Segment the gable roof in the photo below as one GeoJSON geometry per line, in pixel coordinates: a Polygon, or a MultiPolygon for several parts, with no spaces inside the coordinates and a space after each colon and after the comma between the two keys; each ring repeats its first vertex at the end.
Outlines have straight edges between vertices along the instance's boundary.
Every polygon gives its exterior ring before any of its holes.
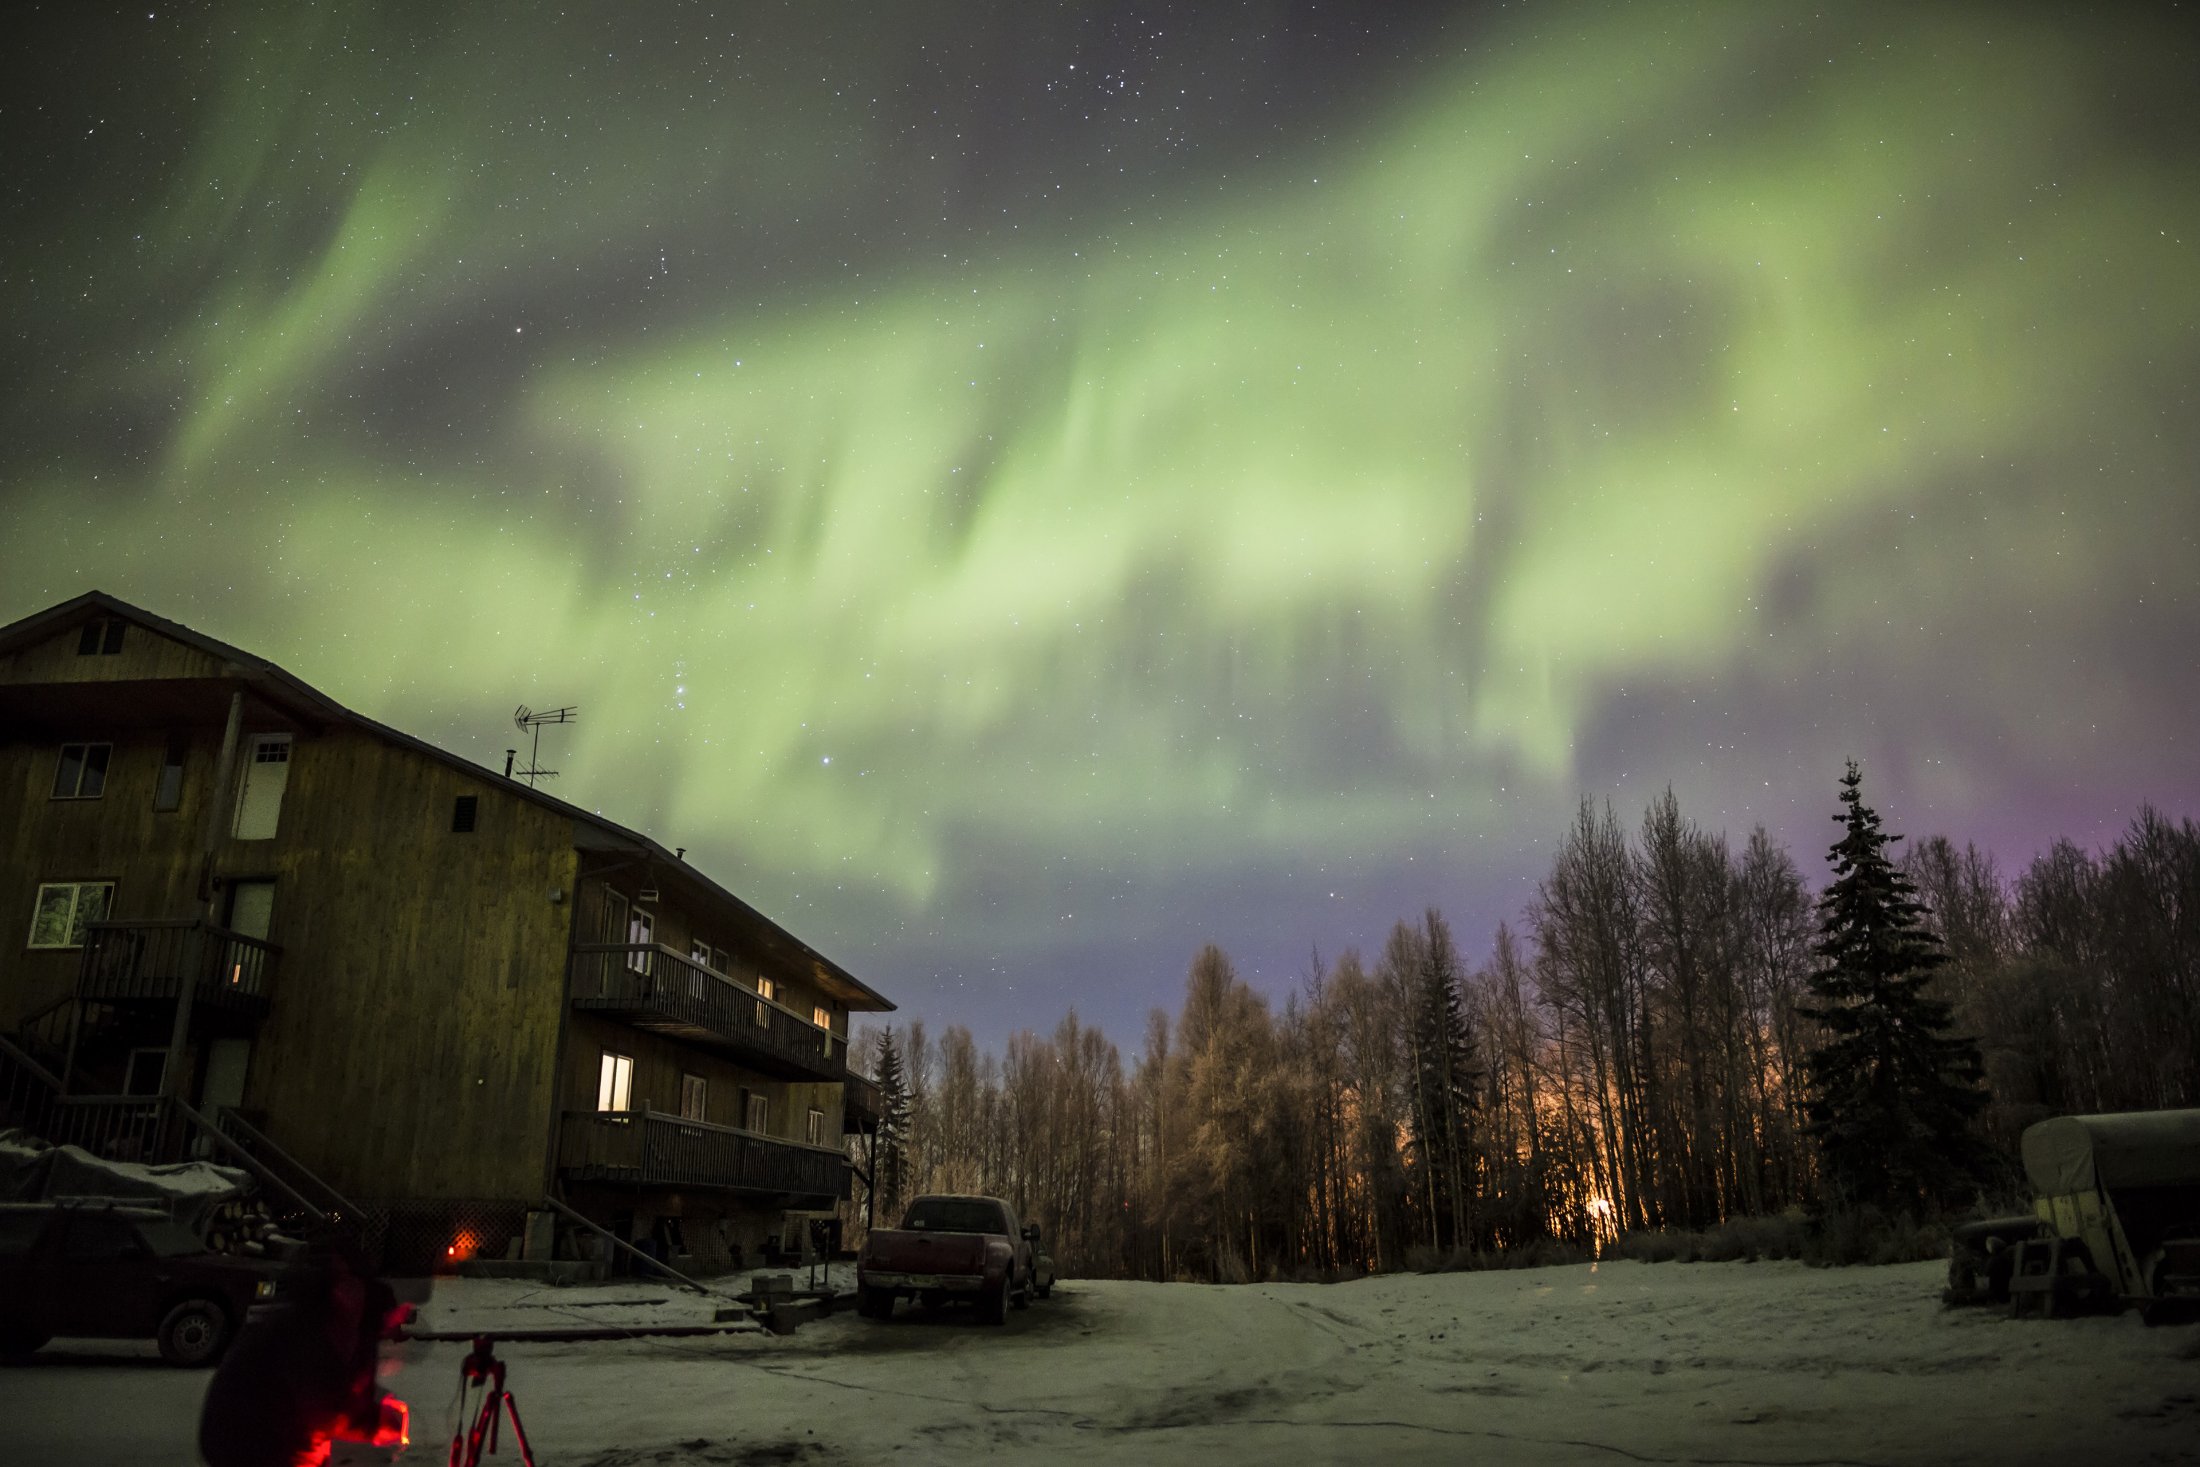
{"type": "Polygon", "coordinates": [[[778,956],[810,972],[849,1007],[867,1011],[892,1011],[894,1004],[652,838],[349,709],[272,662],[94,589],[0,628],[0,656],[61,633],[91,614],[120,617],[225,662],[234,675],[277,703],[322,722],[353,727],[502,788],[513,795],[572,819],[576,845],[594,851],[622,851],[648,860],[660,876],[671,876],[694,888],[707,903],[725,908],[778,956]]]}

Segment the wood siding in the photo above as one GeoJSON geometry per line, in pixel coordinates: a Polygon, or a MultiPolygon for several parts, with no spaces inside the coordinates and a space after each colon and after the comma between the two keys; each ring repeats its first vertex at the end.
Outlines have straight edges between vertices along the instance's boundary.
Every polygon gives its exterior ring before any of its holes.
{"type": "Polygon", "coordinates": [[[122,648],[117,654],[78,654],[82,620],[60,633],[10,653],[0,654],[0,684],[23,684],[213,678],[224,674],[224,662],[211,654],[136,624],[127,627],[122,648]]]}
{"type": "Polygon", "coordinates": [[[116,882],[113,916],[161,917],[193,915],[204,802],[212,785],[221,730],[192,730],[180,808],[170,813],[153,810],[155,787],[166,753],[167,735],[88,727],[68,738],[113,743],[105,793],[96,800],[51,798],[62,739],[0,738],[0,1029],[14,1029],[24,1017],[69,994],[82,956],[78,951],[33,951],[27,947],[36,889],[43,882],[110,880],[116,882]]]}
{"type": "MultiPolygon", "coordinates": [[[[200,917],[209,873],[218,897],[237,881],[273,882],[267,1010],[252,1035],[243,1106],[282,1148],[353,1198],[535,1200],[552,1184],[562,1113],[595,1109],[599,1057],[607,1050],[634,1056],[633,1102],[677,1114],[683,1073],[706,1079],[708,1122],[744,1128],[743,1089],[769,1098],[768,1135],[804,1143],[810,1109],[822,1112],[824,1145],[841,1144],[842,1086],[770,1078],[697,1046],[572,1008],[567,993],[569,943],[597,938],[600,891],[619,890],[630,904],[661,883],[653,939],[684,954],[698,938],[711,944],[716,968],[749,987],[769,976],[780,1003],[805,1017],[822,1004],[844,1049],[848,1014],[794,958],[768,956],[780,936],[749,914],[711,921],[709,889],[690,868],[617,846],[595,825],[535,799],[508,781],[356,725],[252,670],[133,622],[118,654],[77,654],[81,622],[0,658],[0,684],[36,729],[0,727],[0,1031],[72,993],[82,953],[27,949],[36,891],[43,881],[114,881],[113,920],[173,921],[200,917]],[[272,838],[233,839],[234,782],[209,860],[203,846],[229,698],[245,692],[239,768],[261,732],[291,735],[287,782],[272,838]],[[59,801],[50,796],[62,742],[113,745],[102,797],[59,801]],[[180,803],[172,812],[152,808],[172,738],[185,744],[180,803]],[[452,832],[453,803],[464,794],[477,798],[473,832],[452,832]]],[[[721,1240],[759,1239],[774,1225],[750,1204],[648,1188],[620,1194],[619,1208],[637,1219],[691,1211],[721,1240]]],[[[148,1008],[129,1043],[163,1043],[165,1019],[148,1008]]]]}
{"type": "Polygon", "coordinates": [[[274,1138],[342,1190],[378,1196],[530,1198],[543,1191],[555,1097],[554,1060],[562,1018],[569,901],[576,866],[569,821],[518,796],[487,772],[477,778],[358,730],[296,742],[278,835],[268,842],[225,842],[219,866],[239,876],[272,875],[278,884],[270,939],[283,948],[281,975],[248,1086],[247,1105],[271,1117],[274,1138]],[[476,829],[465,835],[450,831],[453,803],[461,793],[478,796],[476,829]]]}

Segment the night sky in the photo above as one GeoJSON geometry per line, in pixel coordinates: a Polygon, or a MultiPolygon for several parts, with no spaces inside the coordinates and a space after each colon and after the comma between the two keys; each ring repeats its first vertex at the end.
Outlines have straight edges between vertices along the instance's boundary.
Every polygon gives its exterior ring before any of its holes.
{"type": "Polygon", "coordinates": [[[2200,816],[2200,51],[2177,6],[1546,6],[1106,4],[93,5],[18,8],[0,71],[0,619],[99,588],[269,657],[358,710],[500,768],[514,704],[579,704],[581,723],[545,738],[557,794],[655,835],[922,1017],[999,1037],[1075,1006],[1127,1044],[1209,938],[1280,996],[1314,948],[1377,947],[1393,919],[1441,905],[1471,956],[1526,903],[1579,796],[1610,797],[1627,822],[1669,781],[1690,815],[1739,836],[1765,822],[1818,882],[1844,756],[1895,830],[1977,839],[2014,867],[2057,834],[2103,842],[2145,801],[2200,816]]]}

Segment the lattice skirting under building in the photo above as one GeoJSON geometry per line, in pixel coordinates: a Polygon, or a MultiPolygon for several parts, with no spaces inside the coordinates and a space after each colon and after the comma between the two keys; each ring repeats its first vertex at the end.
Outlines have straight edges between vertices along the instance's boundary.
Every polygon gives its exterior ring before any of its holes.
{"type": "Polygon", "coordinates": [[[420,1275],[451,1270],[461,1260],[477,1257],[501,1260],[522,1235],[529,1206],[523,1201],[471,1199],[383,1199],[357,1202],[357,1232],[362,1246],[380,1272],[399,1275],[420,1275]]]}

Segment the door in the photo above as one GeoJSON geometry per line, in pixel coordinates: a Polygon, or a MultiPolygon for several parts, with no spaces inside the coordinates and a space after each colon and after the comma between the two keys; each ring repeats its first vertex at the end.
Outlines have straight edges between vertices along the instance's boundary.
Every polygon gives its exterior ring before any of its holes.
{"type": "Polygon", "coordinates": [[[251,1041],[243,1038],[216,1038],[209,1046],[199,1105],[210,1113],[223,1108],[238,1108],[243,1104],[251,1041]]]}
{"type": "Polygon", "coordinates": [[[285,734],[254,736],[249,742],[241,779],[233,833],[236,838],[245,840],[272,839],[276,834],[289,771],[291,735],[285,734]]]}
{"type": "MultiPolygon", "coordinates": [[[[240,936],[265,942],[270,934],[275,887],[273,881],[239,881],[229,884],[226,926],[240,936]]],[[[220,965],[216,970],[219,980],[227,986],[248,993],[262,992],[265,950],[255,944],[231,941],[225,944],[220,965]]]]}
{"type": "MultiPolygon", "coordinates": [[[[627,941],[629,905],[623,895],[605,886],[601,891],[594,942],[609,946],[621,945],[627,941]]],[[[593,955],[596,964],[598,996],[606,996],[613,991],[614,977],[624,969],[626,960],[622,954],[615,952],[600,952],[593,955]]]]}
{"type": "Polygon", "coordinates": [[[265,941],[270,934],[275,885],[274,881],[237,881],[230,883],[226,927],[241,935],[265,941]]]}

